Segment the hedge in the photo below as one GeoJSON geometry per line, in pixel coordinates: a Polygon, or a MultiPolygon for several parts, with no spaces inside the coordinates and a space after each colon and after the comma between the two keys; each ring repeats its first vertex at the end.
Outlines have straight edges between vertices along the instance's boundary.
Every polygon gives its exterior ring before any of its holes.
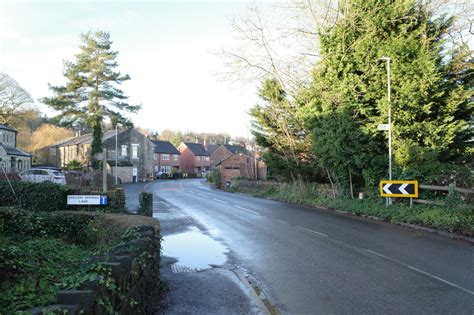
{"type": "Polygon", "coordinates": [[[152,217],[153,215],[153,194],[148,192],[141,192],[139,196],[139,205],[138,214],[141,215],[152,217]]]}
{"type": "Polygon", "coordinates": [[[16,194],[13,193],[9,184],[7,181],[0,181],[0,205],[5,206],[19,206],[22,208],[33,211],[48,212],[62,210],[66,209],[67,203],[67,195],[73,193],[73,190],[66,186],[50,183],[34,183],[18,181],[12,181],[11,184],[16,194]]]}
{"type": "Polygon", "coordinates": [[[66,210],[99,211],[108,212],[126,212],[125,199],[125,194],[122,188],[118,188],[109,192],[109,206],[67,206],[67,195],[76,194],[82,194],[86,195],[97,194],[101,194],[101,192],[90,191],[86,191],[78,189],[74,189],[67,186],[50,183],[35,183],[16,181],[12,181],[11,184],[16,194],[13,193],[9,184],[7,181],[0,181],[0,206],[17,206],[27,210],[38,212],[48,212],[66,210]]]}

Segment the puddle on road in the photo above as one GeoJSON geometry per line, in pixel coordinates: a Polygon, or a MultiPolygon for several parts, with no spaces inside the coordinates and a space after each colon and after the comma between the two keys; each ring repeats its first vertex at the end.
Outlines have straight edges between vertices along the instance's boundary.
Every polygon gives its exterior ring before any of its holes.
{"type": "Polygon", "coordinates": [[[203,270],[211,268],[209,264],[217,265],[221,265],[225,263],[226,259],[225,253],[227,250],[225,246],[202,233],[197,228],[193,228],[190,230],[182,233],[166,236],[163,239],[163,255],[176,258],[178,261],[175,265],[195,270],[203,270]]]}

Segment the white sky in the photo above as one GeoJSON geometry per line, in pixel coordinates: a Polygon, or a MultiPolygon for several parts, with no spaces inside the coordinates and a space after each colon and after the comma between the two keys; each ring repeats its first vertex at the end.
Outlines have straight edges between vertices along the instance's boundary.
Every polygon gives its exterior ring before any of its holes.
{"type": "MultiPolygon", "coordinates": [[[[227,132],[234,136],[249,136],[249,119],[246,111],[258,101],[256,86],[243,87],[220,81],[214,74],[222,69],[221,59],[209,53],[234,44],[230,30],[230,18],[244,14],[250,2],[214,1],[207,2],[195,1],[111,1],[91,2],[67,1],[10,1],[0,0],[0,71],[8,74],[30,93],[35,100],[51,95],[47,84],[64,84],[62,60],[72,60],[78,51],[80,33],[92,30],[102,30],[110,32],[114,50],[118,50],[119,71],[130,74],[131,80],[121,86],[132,104],[141,103],[143,107],[139,114],[132,116],[135,125],[160,131],[164,129],[185,130],[200,132],[227,132]]],[[[39,104],[43,112],[51,115],[51,111],[39,104]]]]}

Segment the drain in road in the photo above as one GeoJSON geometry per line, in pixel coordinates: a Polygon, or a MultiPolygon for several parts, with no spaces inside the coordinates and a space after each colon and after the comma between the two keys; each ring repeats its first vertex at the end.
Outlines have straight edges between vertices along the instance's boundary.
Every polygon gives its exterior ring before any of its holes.
{"type": "Polygon", "coordinates": [[[206,235],[202,233],[197,228],[193,228],[185,232],[163,237],[163,255],[176,258],[178,261],[172,265],[172,271],[176,273],[181,272],[192,272],[205,270],[211,268],[211,265],[221,265],[225,263],[226,259],[225,253],[227,250],[225,246],[206,235]]]}

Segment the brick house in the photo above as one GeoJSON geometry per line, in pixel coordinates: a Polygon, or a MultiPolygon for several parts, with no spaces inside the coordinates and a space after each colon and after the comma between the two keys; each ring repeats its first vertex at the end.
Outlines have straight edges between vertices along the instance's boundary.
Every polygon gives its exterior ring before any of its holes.
{"type": "Polygon", "coordinates": [[[164,173],[169,174],[180,169],[181,163],[181,153],[168,141],[156,141],[151,141],[154,146],[154,170],[155,174],[160,172],[164,173]]]}
{"type": "Polygon", "coordinates": [[[32,155],[19,149],[16,147],[17,139],[17,130],[4,124],[0,124],[0,172],[13,173],[20,172],[31,168],[32,155]]]}
{"type": "Polygon", "coordinates": [[[220,171],[221,175],[221,188],[228,188],[233,178],[240,178],[258,180],[266,180],[266,175],[267,171],[265,163],[259,159],[243,154],[234,154],[218,163],[216,166],[220,171]]]}
{"type": "Polygon", "coordinates": [[[193,174],[200,175],[209,171],[210,167],[210,158],[209,154],[203,145],[198,143],[181,143],[178,147],[178,149],[181,154],[181,170],[188,173],[193,174]]]}
{"type": "Polygon", "coordinates": [[[222,161],[232,156],[237,154],[246,155],[248,156],[249,154],[248,150],[244,147],[239,145],[234,145],[224,144],[226,145],[221,145],[217,147],[210,156],[210,165],[211,169],[213,169],[222,161]]]}

